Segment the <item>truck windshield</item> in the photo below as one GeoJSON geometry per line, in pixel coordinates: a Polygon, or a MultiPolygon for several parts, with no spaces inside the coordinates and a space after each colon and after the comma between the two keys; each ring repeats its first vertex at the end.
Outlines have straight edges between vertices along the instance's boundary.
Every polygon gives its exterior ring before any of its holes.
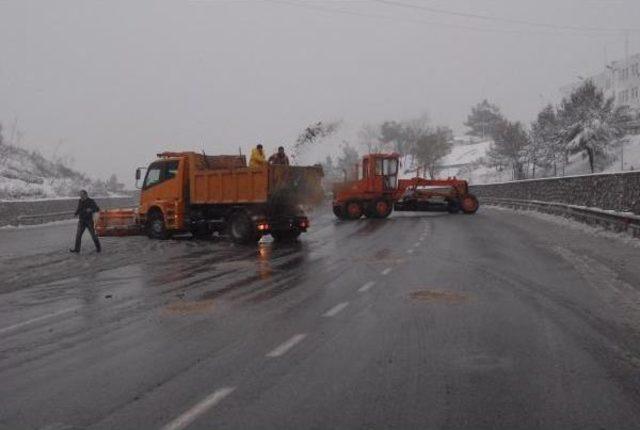
{"type": "Polygon", "coordinates": [[[169,161],[164,161],[153,163],[149,168],[146,175],[143,187],[145,189],[164,181],[172,179],[176,177],[179,167],[179,160],[167,160],[169,161]]]}
{"type": "Polygon", "coordinates": [[[150,166],[147,172],[143,187],[147,188],[155,184],[159,183],[161,179],[162,165],[160,164],[156,164],[150,166]]]}

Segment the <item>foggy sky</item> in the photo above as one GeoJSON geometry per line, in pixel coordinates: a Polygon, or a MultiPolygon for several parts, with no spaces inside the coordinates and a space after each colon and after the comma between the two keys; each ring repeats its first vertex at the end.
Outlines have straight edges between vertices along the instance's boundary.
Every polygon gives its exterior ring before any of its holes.
{"type": "MultiPolygon", "coordinates": [[[[342,119],[353,124],[429,114],[433,120],[459,131],[471,105],[486,97],[498,104],[509,118],[530,122],[543,104],[558,101],[558,87],[601,69],[607,55],[609,61],[624,57],[624,36],[618,32],[562,31],[437,14],[366,1],[284,3],[268,1],[44,1],[0,0],[0,119],[7,135],[14,120],[25,133],[22,146],[39,149],[46,155],[73,155],[75,168],[103,179],[113,172],[130,184],[135,167],[147,164],[160,149],[204,149],[209,153],[236,153],[240,146],[246,154],[251,146],[262,141],[269,151],[279,144],[291,144],[302,127],[314,121],[342,119]],[[315,8],[339,9],[349,13],[333,13],[315,8]],[[387,19],[362,15],[384,15],[387,19]]],[[[400,0],[405,3],[501,17],[563,25],[598,27],[640,27],[640,0],[550,0],[523,1],[507,0],[400,0]]],[[[640,51],[640,33],[630,32],[630,52],[640,51]]]]}

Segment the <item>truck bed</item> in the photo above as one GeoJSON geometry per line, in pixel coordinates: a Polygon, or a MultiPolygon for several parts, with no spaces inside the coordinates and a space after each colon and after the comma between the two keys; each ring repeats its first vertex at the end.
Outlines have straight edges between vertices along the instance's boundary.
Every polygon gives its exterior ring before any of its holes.
{"type": "Polygon", "coordinates": [[[190,198],[191,204],[232,204],[267,203],[275,198],[280,199],[284,196],[293,203],[308,203],[323,195],[320,180],[323,175],[321,167],[311,166],[312,167],[272,165],[258,168],[243,167],[226,169],[211,169],[193,170],[191,177],[192,184],[190,198]]]}

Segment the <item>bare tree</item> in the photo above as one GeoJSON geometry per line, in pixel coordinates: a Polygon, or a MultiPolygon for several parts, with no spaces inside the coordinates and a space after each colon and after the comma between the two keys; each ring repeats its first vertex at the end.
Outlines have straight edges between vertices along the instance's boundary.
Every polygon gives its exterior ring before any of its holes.
{"type": "Polygon", "coordinates": [[[489,157],[496,161],[500,160],[512,168],[512,179],[525,179],[524,164],[527,158],[527,150],[530,143],[528,133],[520,122],[511,122],[507,120],[503,120],[496,128],[495,135],[495,143],[489,152],[489,157]]]}
{"type": "Polygon", "coordinates": [[[429,175],[432,179],[437,176],[440,166],[441,160],[450,153],[453,145],[453,131],[447,127],[439,126],[432,130],[423,130],[422,134],[418,136],[413,146],[413,150],[416,162],[427,171],[429,175]]]}
{"type": "Polygon", "coordinates": [[[349,143],[345,141],[342,146],[342,154],[337,158],[336,163],[336,167],[340,173],[346,172],[347,177],[354,177],[355,169],[359,161],[359,155],[356,149],[352,147],[349,143]]]}
{"type": "Polygon", "coordinates": [[[367,153],[371,153],[382,152],[388,149],[388,142],[384,142],[382,138],[381,127],[377,125],[369,124],[364,124],[358,132],[358,143],[366,149],[367,153]]]}

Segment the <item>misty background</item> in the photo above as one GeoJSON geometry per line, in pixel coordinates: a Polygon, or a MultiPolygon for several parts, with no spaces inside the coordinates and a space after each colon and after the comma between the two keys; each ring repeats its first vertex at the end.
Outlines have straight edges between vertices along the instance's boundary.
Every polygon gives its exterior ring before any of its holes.
{"type": "MultiPolygon", "coordinates": [[[[0,121],[4,126],[5,139],[12,129],[19,131],[19,146],[40,151],[46,156],[66,158],[74,168],[103,179],[114,173],[131,187],[135,167],[146,165],[161,150],[205,150],[209,153],[248,153],[254,144],[263,143],[270,154],[280,143],[291,148],[300,132],[311,122],[340,120],[355,130],[363,124],[429,115],[433,122],[446,125],[461,135],[471,106],[486,98],[497,104],[508,117],[529,123],[546,103],[558,103],[560,87],[603,69],[605,63],[625,56],[625,33],[619,29],[639,26],[640,1],[551,0],[531,1],[494,0],[402,1],[405,6],[376,1],[173,1],[169,2],[121,1],[0,1],[0,121]],[[501,18],[490,20],[425,10],[421,7],[501,18]],[[525,21],[545,25],[532,25],[509,20],[525,21]]],[[[630,53],[639,51],[640,33],[627,32],[630,53]]],[[[337,150],[340,140],[321,149],[327,154],[337,150]]]]}

